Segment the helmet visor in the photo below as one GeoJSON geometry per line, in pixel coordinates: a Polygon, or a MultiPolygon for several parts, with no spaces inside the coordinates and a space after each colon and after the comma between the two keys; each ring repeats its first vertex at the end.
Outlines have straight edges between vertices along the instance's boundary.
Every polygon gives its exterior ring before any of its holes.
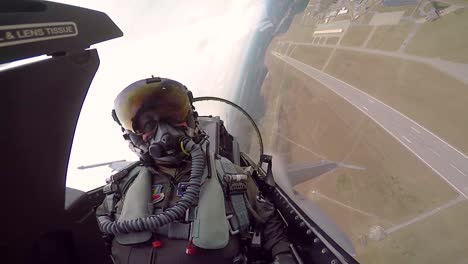
{"type": "Polygon", "coordinates": [[[185,122],[190,111],[191,107],[187,88],[183,85],[173,80],[167,79],[152,78],[138,81],[125,88],[116,98],[114,102],[114,109],[122,127],[135,133],[142,133],[144,129],[138,119],[143,113],[150,111],[154,115],[156,120],[175,124],[185,122]]]}

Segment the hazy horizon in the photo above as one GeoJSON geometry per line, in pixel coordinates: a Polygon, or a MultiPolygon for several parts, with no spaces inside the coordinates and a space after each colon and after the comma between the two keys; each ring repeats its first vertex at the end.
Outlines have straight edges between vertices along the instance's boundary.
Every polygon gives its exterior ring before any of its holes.
{"type": "MultiPolygon", "coordinates": [[[[92,83],[82,109],[76,130],[67,173],[67,187],[87,190],[104,185],[104,180],[112,171],[106,167],[83,170],[78,170],[77,166],[120,160],[137,160],[136,155],[131,152],[122,137],[119,127],[112,119],[110,114],[115,96],[130,83],[153,75],[175,79],[183,83],[193,92],[194,96],[218,96],[231,99],[234,95],[244,58],[256,24],[264,13],[264,3],[250,0],[238,1],[221,1],[209,0],[203,5],[198,2],[175,3],[171,1],[143,1],[129,5],[124,1],[102,1],[98,2],[78,0],[71,0],[62,2],[105,12],[124,31],[124,37],[92,46],[98,50],[101,63],[98,71],[92,83]]],[[[223,110],[207,106],[200,106],[201,111],[219,112],[223,110]]]]}

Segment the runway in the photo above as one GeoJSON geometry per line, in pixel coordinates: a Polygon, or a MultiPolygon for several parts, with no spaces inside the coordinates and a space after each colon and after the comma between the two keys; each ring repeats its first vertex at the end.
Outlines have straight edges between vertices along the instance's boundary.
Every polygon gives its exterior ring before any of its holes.
{"type": "Polygon", "coordinates": [[[415,121],[377,99],[346,83],[315,68],[290,57],[282,55],[276,52],[272,52],[273,55],[285,62],[292,67],[300,71],[319,82],[343,98],[361,111],[383,128],[435,172],[464,197],[468,199],[468,157],[427,129],[420,125],[415,121]]]}

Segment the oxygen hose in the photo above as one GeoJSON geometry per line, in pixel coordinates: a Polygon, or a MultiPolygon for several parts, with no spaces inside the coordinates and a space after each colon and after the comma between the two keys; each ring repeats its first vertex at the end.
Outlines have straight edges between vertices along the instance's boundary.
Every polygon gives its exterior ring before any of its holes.
{"type": "Polygon", "coordinates": [[[177,203],[163,212],[159,214],[141,218],[119,222],[115,221],[108,216],[102,216],[98,217],[99,225],[102,232],[109,234],[129,233],[147,231],[156,231],[157,228],[184,217],[187,210],[189,208],[197,201],[201,186],[201,182],[205,164],[205,159],[204,154],[200,146],[187,137],[182,140],[185,151],[190,153],[192,159],[191,172],[189,180],[189,185],[186,191],[177,203]]]}

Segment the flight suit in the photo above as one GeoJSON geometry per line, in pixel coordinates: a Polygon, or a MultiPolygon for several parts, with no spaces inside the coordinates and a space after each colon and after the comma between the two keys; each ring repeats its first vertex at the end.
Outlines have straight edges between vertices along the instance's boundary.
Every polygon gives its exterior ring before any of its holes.
{"type": "MultiPolygon", "coordinates": [[[[144,243],[128,245],[121,245],[116,239],[112,239],[112,257],[115,263],[201,263],[242,263],[245,258],[243,247],[247,244],[242,242],[242,234],[230,234],[227,246],[221,249],[204,249],[195,247],[189,242],[190,225],[188,221],[172,222],[160,228],[155,232],[150,240],[144,243]],[[186,253],[190,247],[191,254],[186,253]]],[[[250,217],[252,226],[260,227],[263,242],[263,250],[274,255],[289,252],[289,245],[283,232],[283,224],[280,218],[275,214],[273,205],[266,200],[258,196],[258,189],[250,176],[247,183],[247,196],[249,201],[250,217]]],[[[155,214],[159,213],[175,204],[180,198],[183,193],[190,176],[190,163],[181,168],[173,169],[160,167],[157,171],[153,169],[151,192],[152,196],[149,210],[155,214]]],[[[115,216],[117,220],[121,212],[125,194],[122,194],[122,198],[116,202],[114,209],[108,208],[108,204],[104,202],[96,211],[97,216],[108,214],[111,211],[115,211],[115,216]]],[[[122,190],[128,189],[129,182],[124,180],[119,184],[122,190]]],[[[226,214],[233,213],[225,197],[218,197],[226,201],[226,214]]],[[[185,218],[190,218],[190,210],[185,218]]]]}

